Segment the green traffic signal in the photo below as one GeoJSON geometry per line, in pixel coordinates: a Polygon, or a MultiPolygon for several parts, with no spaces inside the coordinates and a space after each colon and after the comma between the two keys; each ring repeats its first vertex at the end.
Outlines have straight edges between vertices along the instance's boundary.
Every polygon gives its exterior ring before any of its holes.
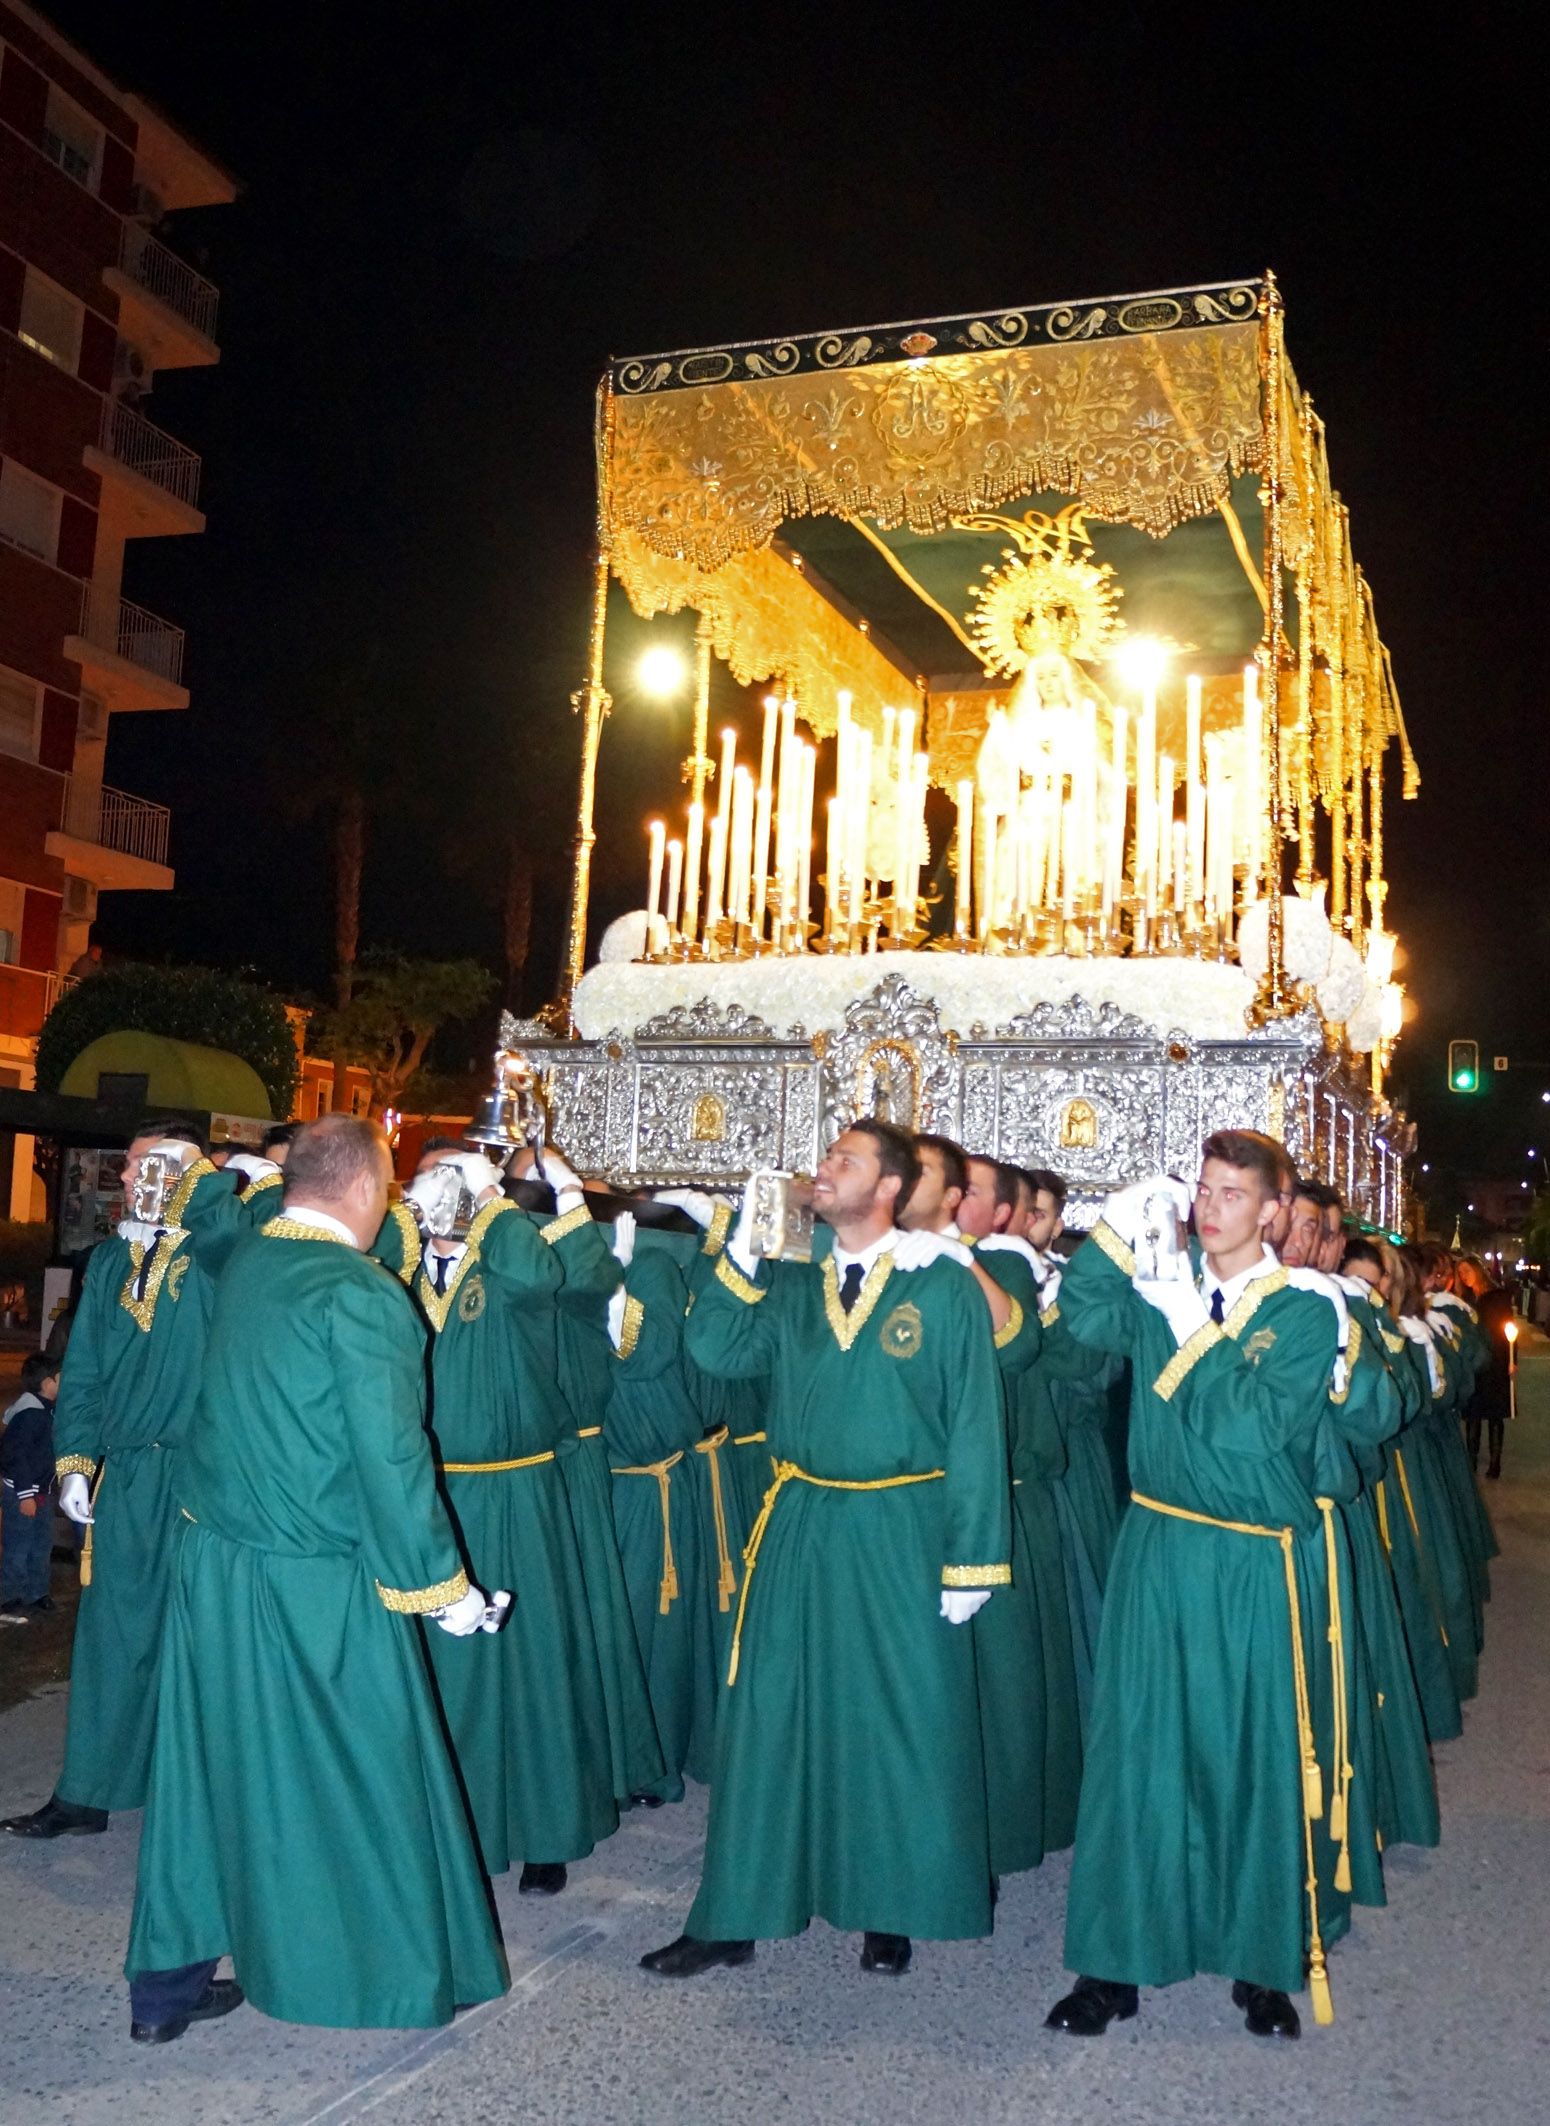
{"type": "Polygon", "coordinates": [[[1448,1075],[1450,1089],[1457,1093],[1475,1093],[1479,1088],[1479,1050],[1477,1041],[1460,1039],[1450,1042],[1448,1054],[1448,1075]]]}

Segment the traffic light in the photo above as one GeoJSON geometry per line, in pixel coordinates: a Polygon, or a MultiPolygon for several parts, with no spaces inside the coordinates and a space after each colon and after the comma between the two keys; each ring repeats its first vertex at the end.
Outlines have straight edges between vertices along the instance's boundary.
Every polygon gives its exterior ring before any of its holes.
{"type": "Polygon", "coordinates": [[[1450,1041],[1448,1055],[1448,1081],[1450,1090],[1457,1093],[1476,1093],[1480,1086],[1479,1046],[1475,1040],[1459,1039],[1450,1041]]]}

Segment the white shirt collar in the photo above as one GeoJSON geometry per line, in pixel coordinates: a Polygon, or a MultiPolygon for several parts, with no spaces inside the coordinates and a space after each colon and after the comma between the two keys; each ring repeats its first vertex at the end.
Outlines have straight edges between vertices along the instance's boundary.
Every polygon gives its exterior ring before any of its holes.
{"type": "Polygon", "coordinates": [[[422,1263],[426,1274],[432,1283],[436,1282],[435,1264],[439,1261],[447,1263],[445,1275],[449,1279],[467,1251],[467,1240],[453,1241],[444,1252],[439,1252],[432,1239],[426,1238],[422,1248],[422,1263]]]}
{"type": "Polygon", "coordinates": [[[898,1237],[898,1228],[890,1228],[860,1251],[854,1252],[842,1248],[837,1241],[833,1251],[833,1259],[841,1276],[852,1264],[862,1264],[864,1275],[869,1273],[883,1253],[892,1251],[898,1237]]]}
{"type": "Polygon", "coordinates": [[[353,1249],[359,1250],[360,1244],[348,1226],[333,1214],[298,1201],[286,1200],[283,1215],[288,1220],[320,1227],[344,1241],[353,1249]]]}
{"type": "Polygon", "coordinates": [[[1280,1267],[1279,1260],[1268,1244],[1264,1244],[1261,1258],[1227,1280],[1219,1279],[1202,1255],[1200,1288],[1208,1303],[1216,1291],[1222,1292],[1222,1314],[1229,1313],[1251,1284],[1271,1274],[1280,1267]]]}

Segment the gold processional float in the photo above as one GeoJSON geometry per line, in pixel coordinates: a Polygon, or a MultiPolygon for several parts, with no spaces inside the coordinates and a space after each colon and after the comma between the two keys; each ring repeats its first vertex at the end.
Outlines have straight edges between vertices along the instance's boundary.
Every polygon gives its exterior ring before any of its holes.
{"type": "Polygon", "coordinates": [[[504,1074],[535,1070],[568,1155],[619,1185],[738,1182],[755,1170],[810,1171],[832,1133],[861,1112],[952,1135],[976,1151],[1069,1175],[1078,1223],[1117,1182],[1163,1168],[1190,1176],[1206,1128],[1267,1128],[1374,1224],[1399,1229],[1413,1130],[1384,1097],[1384,1074],[1404,1017],[1383,874],[1384,772],[1395,749],[1406,798],[1418,784],[1390,666],[1326,455],[1324,427],[1286,358],[1278,289],[1265,279],[615,361],[597,396],[598,530],[574,866],[562,995],[542,1020],[503,1024],[504,1074]],[[685,610],[696,614],[696,707],[683,798],[645,825],[642,907],[611,924],[585,970],[596,773],[606,717],[608,636],[685,610]],[[757,747],[709,730],[713,658],[743,687],[769,684],[757,747]]]}

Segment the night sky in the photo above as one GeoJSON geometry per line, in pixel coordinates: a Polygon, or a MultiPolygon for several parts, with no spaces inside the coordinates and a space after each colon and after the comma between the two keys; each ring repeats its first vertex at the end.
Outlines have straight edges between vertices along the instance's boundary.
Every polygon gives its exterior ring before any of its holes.
{"type": "MultiPolygon", "coordinates": [[[[366,698],[378,727],[364,941],[498,960],[499,922],[477,855],[497,808],[516,807],[530,827],[541,885],[526,1005],[550,993],[563,911],[593,514],[592,391],[607,355],[1278,272],[1294,363],[1322,413],[1424,777],[1416,803],[1389,803],[1390,905],[1419,1012],[1397,1074],[1436,1157],[1517,1162],[1550,1072],[1545,837],[1547,632],[1541,554],[1543,315],[1506,263],[1538,127],[1524,56],[1478,17],[1467,48],[1435,40],[1434,16],[1353,9],[1324,37],[1312,15],[1253,9],[968,10],[319,8],[236,0],[115,10],[57,0],[52,16],[122,82],[142,89],[240,178],[237,206],[177,217],[171,237],[221,288],[220,369],[162,374],[148,412],[204,454],[208,535],[132,547],[125,592],[188,626],[191,714],[114,719],[109,780],[174,806],[175,894],[104,896],[98,933],[109,950],[251,965],[298,995],[326,990],[331,951],[325,816],[314,805],[340,700],[366,698]],[[1466,1103],[1442,1091],[1447,1038],[1543,1066],[1466,1103]]],[[[629,699],[612,673],[593,913],[606,918],[642,899],[639,819],[674,790],[688,719],[629,699]]]]}

